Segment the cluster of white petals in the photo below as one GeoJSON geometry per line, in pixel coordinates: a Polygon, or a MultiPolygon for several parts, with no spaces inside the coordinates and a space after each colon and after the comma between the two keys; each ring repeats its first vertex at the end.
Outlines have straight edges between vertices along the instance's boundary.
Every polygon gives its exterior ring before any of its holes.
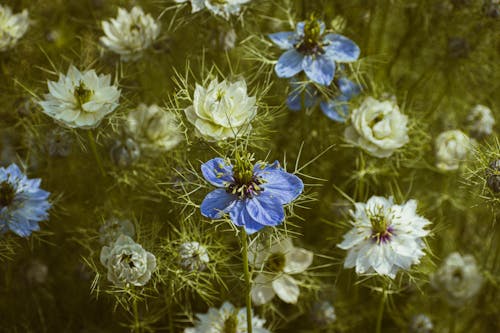
{"type": "Polygon", "coordinates": [[[130,112],[127,117],[127,128],[130,133],[139,144],[143,151],[166,151],[170,150],[179,144],[183,139],[183,134],[178,120],[175,114],[164,110],[155,104],[148,106],[144,104],[140,104],[137,109],[130,112]]]}
{"type": "Polygon", "coordinates": [[[446,171],[456,170],[460,167],[460,163],[466,160],[472,149],[472,141],[466,134],[459,130],[450,130],[441,133],[435,140],[436,162],[436,166],[440,169],[446,171]]]}
{"type": "Polygon", "coordinates": [[[84,128],[88,129],[97,127],[104,117],[115,110],[119,104],[120,91],[116,86],[111,84],[111,75],[101,75],[98,76],[94,70],[89,70],[81,72],[74,66],[70,66],[67,75],[59,74],[59,79],[57,82],[53,81],[48,81],[49,94],[45,94],[45,100],[39,102],[43,110],[43,112],[54,119],[62,125],[71,128],[84,128]]]}
{"type": "Polygon", "coordinates": [[[407,116],[401,113],[398,106],[395,101],[391,100],[380,101],[370,97],[366,97],[360,106],[353,111],[350,118],[351,122],[350,126],[346,128],[344,135],[347,141],[360,147],[372,155],[379,158],[383,158],[391,156],[397,149],[402,147],[409,141],[407,125],[408,121],[407,116]]]}
{"type": "Polygon", "coordinates": [[[491,110],[491,109],[484,105],[478,104],[472,109],[467,117],[467,119],[471,133],[477,137],[481,137],[491,135],[493,132],[493,127],[495,124],[495,119],[491,110]]]}
{"type": "Polygon", "coordinates": [[[193,105],[184,110],[187,118],[194,126],[198,134],[208,141],[218,141],[230,138],[239,137],[248,133],[252,128],[250,123],[257,113],[256,98],[248,96],[246,82],[242,80],[231,83],[224,80],[220,84],[216,78],[210,82],[207,88],[197,84],[194,92],[193,105]]]}
{"type": "Polygon", "coordinates": [[[249,252],[249,261],[258,273],[253,283],[251,291],[252,300],[255,305],[262,305],[272,300],[276,295],[284,302],[293,304],[297,303],[300,292],[298,281],[291,276],[305,272],[312,263],[313,259],[313,252],[301,248],[295,247],[289,238],[280,241],[276,241],[269,247],[264,247],[263,244],[256,244],[249,252]]]}
{"type": "MultiPolygon", "coordinates": [[[[183,333],[247,333],[247,313],[246,308],[237,309],[230,302],[225,302],[219,309],[215,308],[210,308],[207,314],[197,314],[198,321],[195,323],[195,327],[185,329],[183,333]]],[[[252,324],[253,332],[258,333],[270,333],[270,331],[264,328],[265,320],[258,318],[260,317],[252,316],[252,324]]]]}
{"type": "Polygon", "coordinates": [[[431,277],[431,283],[435,289],[441,292],[450,305],[459,306],[476,296],[481,288],[484,280],[476,263],[476,261],[472,255],[466,255],[462,256],[457,251],[449,255],[441,266],[431,277]]]}
{"type": "Polygon", "coordinates": [[[22,38],[27,31],[29,26],[29,21],[28,12],[25,8],[21,13],[14,14],[9,6],[0,5],[0,51],[5,51],[11,48],[16,45],[20,38],[22,38]]]}
{"type": "Polygon", "coordinates": [[[210,260],[208,252],[205,246],[201,245],[199,242],[193,241],[191,242],[186,242],[181,244],[179,248],[180,266],[189,271],[203,271],[206,267],[210,260]]]}
{"type": "Polygon", "coordinates": [[[143,51],[151,46],[158,37],[160,33],[160,23],[155,20],[150,14],[145,14],[141,7],[134,6],[130,12],[123,8],[119,8],[117,17],[107,21],[102,21],[102,27],[105,35],[99,39],[103,45],[111,51],[120,55],[122,60],[126,61],[138,59],[143,51]]]}
{"type": "Polygon", "coordinates": [[[422,238],[430,232],[424,228],[432,222],[417,214],[417,202],[413,199],[401,205],[394,204],[392,197],[388,198],[373,196],[365,203],[355,203],[355,210],[350,212],[352,219],[351,223],[353,227],[348,233],[344,235],[344,240],[337,247],[348,251],[344,264],[345,269],[355,267],[356,273],[361,274],[378,274],[394,278],[400,269],[407,270],[414,264],[420,263],[420,259],[424,254],[425,245],[422,238]]]}
{"type": "Polygon", "coordinates": [[[218,16],[220,16],[228,20],[231,16],[235,16],[239,14],[241,10],[241,5],[246,4],[252,0],[174,0],[178,3],[183,3],[190,2],[192,9],[192,13],[195,13],[205,9],[218,16]]]}

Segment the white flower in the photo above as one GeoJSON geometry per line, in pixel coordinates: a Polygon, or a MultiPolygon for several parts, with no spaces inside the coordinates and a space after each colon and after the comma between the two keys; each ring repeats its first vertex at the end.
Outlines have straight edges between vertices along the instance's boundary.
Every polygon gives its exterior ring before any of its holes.
{"type": "Polygon", "coordinates": [[[442,265],[431,277],[431,283],[434,288],[442,292],[448,302],[454,306],[459,306],[477,295],[481,288],[483,283],[483,278],[473,256],[469,255],[461,256],[458,252],[454,252],[447,257],[442,265]]]}
{"type": "Polygon", "coordinates": [[[136,243],[128,236],[124,235],[120,235],[116,241],[110,246],[104,246],[101,251],[100,258],[101,263],[106,267],[108,271],[107,276],[108,280],[116,285],[121,287],[130,285],[141,286],[145,285],[150,279],[152,273],[156,267],[156,257],[142,248],[142,246],[136,243]]]}
{"type": "Polygon", "coordinates": [[[344,235],[344,241],[337,246],[348,251],[344,264],[345,268],[356,267],[356,273],[360,274],[371,273],[388,276],[394,279],[399,269],[408,270],[411,265],[419,263],[420,259],[424,254],[423,250],[425,246],[422,238],[430,232],[423,228],[431,223],[430,221],[416,214],[417,202],[413,199],[401,205],[394,205],[392,197],[388,198],[373,196],[365,203],[355,203],[355,211],[351,211],[353,229],[344,235]]]}
{"type": "Polygon", "coordinates": [[[326,301],[316,302],[313,307],[311,311],[311,318],[314,323],[320,326],[326,326],[331,324],[337,320],[337,318],[334,306],[330,302],[326,301]]]}
{"type": "Polygon", "coordinates": [[[395,101],[390,100],[382,101],[377,100],[371,97],[366,97],[360,106],[352,112],[351,119],[351,125],[347,127],[344,134],[347,141],[359,146],[374,156],[380,158],[390,157],[394,151],[408,143],[409,139],[407,132],[407,126],[408,118],[400,112],[399,108],[395,101]]]}
{"type": "Polygon", "coordinates": [[[255,117],[257,109],[255,97],[249,97],[247,94],[247,87],[245,81],[241,80],[234,83],[228,83],[225,80],[219,83],[217,79],[213,79],[210,83],[207,89],[197,84],[194,93],[193,105],[187,108],[185,111],[187,118],[195,127],[199,135],[209,141],[217,141],[226,139],[232,137],[238,137],[247,134],[252,128],[250,122],[255,117]]]}
{"type": "Polygon", "coordinates": [[[12,13],[12,9],[8,6],[0,5],[0,51],[5,51],[13,47],[18,41],[26,32],[29,26],[28,10],[24,9],[21,13],[15,14],[12,13]]]}
{"type": "Polygon", "coordinates": [[[121,56],[122,60],[126,61],[131,60],[136,60],[141,56],[141,52],[150,47],[160,34],[160,23],[155,20],[150,14],[145,14],[140,7],[134,6],[130,12],[122,8],[118,8],[118,14],[117,18],[102,22],[102,27],[105,34],[100,40],[104,46],[121,56]]]}
{"type": "Polygon", "coordinates": [[[241,9],[241,5],[249,2],[252,0],[175,0],[175,2],[180,3],[190,2],[192,7],[192,13],[195,13],[205,8],[214,14],[222,17],[228,20],[231,16],[240,14],[241,9]]]}
{"type": "Polygon", "coordinates": [[[495,120],[492,113],[491,109],[486,106],[482,105],[476,105],[470,112],[467,118],[471,132],[477,137],[481,137],[491,135],[493,131],[493,127],[495,123],[495,120]]]}
{"type": "Polygon", "coordinates": [[[460,130],[450,130],[442,133],[435,139],[436,159],[436,165],[439,169],[447,171],[450,170],[457,170],[459,167],[461,162],[466,159],[470,152],[472,147],[472,143],[469,137],[460,130]]]}
{"type": "Polygon", "coordinates": [[[275,243],[271,246],[267,248],[260,244],[255,246],[249,253],[249,260],[256,270],[260,271],[253,282],[251,293],[252,299],[255,305],[261,305],[271,301],[276,294],[284,302],[293,304],[297,303],[300,292],[298,282],[291,276],[304,272],[312,264],[313,258],[313,253],[305,249],[294,247],[290,239],[286,239],[275,243]]]}
{"type": "Polygon", "coordinates": [[[195,241],[191,242],[186,242],[181,244],[179,248],[180,266],[189,271],[203,271],[206,267],[210,260],[207,249],[202,245],[198,242],[195,241]]]}
{"type": "Polygon", "coordinates": [[[424,314],[420,314],[414,316],[411,321],[409,329],[410,333],[432,333],[434,328],[433,324],[430,318],[424,314]]]}
{"type": "MultiPolygon", "coordinates": [[[[209,309],[208,313],[204,314],[196,314],[198,320],[194,328],[185,328],[184,333],[247,333],[247,319],[246,308],[236,309],[230,302],[225,302],[220,309],[212,308],[209,309]]],[[[258,317],[254,316],[252,318],[252,324],[253,332],[258,333],[270,333],[270,331],[263,327],[266,321],[258,317]]]]}
{"type": "Polygon", "coordinates": [[[127,220],[122,220],[114,217],[106,221],[106,223],[101,226],[99,230],[99,239],[101,244],[110,244],[116,241],[119,236],[123,234],[130,237],[134,237],[135,233],[135,229],[134,225],[131,221],[127,220]]]}
{"type": "Polygon", "coordinates": [[[167,151],[173,148],[182,141],[183,135],[180,128],[180,124],[174,113],[165,111],[155,104],[148,106],[144,104],[140,104],[137,109],[129,113],[127,117],[127,126],[128,130],[139,144],[143,150],[156,151],[167,151]]]}
{"type": "Polygon", "coordinates": [[[97,127],[104,117],[113,111],[117,108],[120,95],[120,90],[115,86],[111,84],[111,75],[97,75],[94,70],[90,70],[81,72],[72,65],[68,71],[67,75],[59,74],[59,79],[57,82],[53,81],[48,81],[49,94],[45,94],[45,100],[38,103],[43,107],[43,112],[65,126],[72,128],[93,128],[97,127]]]}

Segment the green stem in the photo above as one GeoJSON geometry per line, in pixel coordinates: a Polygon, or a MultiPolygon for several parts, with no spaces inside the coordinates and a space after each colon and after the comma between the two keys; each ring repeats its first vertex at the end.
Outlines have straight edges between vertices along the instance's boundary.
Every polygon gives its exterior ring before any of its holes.
{"type": "Polygon", "coordinates": [[[243,228],[242,235],[242,247],[243,265],[245,281],[246,291],[246,300],[247,322],[247,333],[252,333],[252,316],[251,293],[251,275],[249,270],[248,257],[248,248],[247,233],[243,228]]]}
{"type": "Polygon", "coordinates": [[[102,175],[105,176],[106,174],[103,167],[102,162],[100,158],[98,153],[96,143],[93,134],[91,130],[88,130],[87,132],[89,141],[91,148],[92,151],[94,155],[99,169],[102,175]]]}
{"type": "Polygon", "coordinates": [[[140,325],[141,327],[140,323],[138,309],[138,304],[137,299],[134,299],[133,303],[134,321],[134,332],[141,332],[140,325]]]}
{"type": "Polygon", "coordinates": [[[378,311],[376,326],[376,333],[381,333],[382,331],[382,321],[383,317],[384,309],[386,298],[386,293],[385,288],[384,288],[380,303],[378,311]]]}

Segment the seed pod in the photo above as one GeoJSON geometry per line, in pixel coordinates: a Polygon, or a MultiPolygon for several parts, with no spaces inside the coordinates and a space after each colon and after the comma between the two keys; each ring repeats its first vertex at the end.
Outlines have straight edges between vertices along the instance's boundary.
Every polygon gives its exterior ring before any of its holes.
{"type": "Polygon", "coordinates": [[[487,178],[486,180],[489,187],[493,192],[498,193],[500,192],[500,159],[499,159],[490,163],[487,172],[487,178]]]}

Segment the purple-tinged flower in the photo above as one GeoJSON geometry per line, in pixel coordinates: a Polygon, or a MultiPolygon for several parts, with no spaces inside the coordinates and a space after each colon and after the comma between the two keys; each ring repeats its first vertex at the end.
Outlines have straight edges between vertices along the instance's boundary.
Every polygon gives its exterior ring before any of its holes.
{"type": "Polygon", "coordinates": [[[225,214],[229,214],[231,220],[237,226],[244,227],[249,234],[256,232],[266,226],[277,226],[284,220],[285,216],[283,205],[289,204],[297,198],[303,190],[303,183],[300,178],[281,169],[278,160],[271,164],[260,162],[252,164],[252,157],[248,155],[242,155],[237,154],[234,165],[222,158],[215,158],[205,163],[201,167],[204,178],[218,188],[209,193],[200,206],[202,215],[213,219],[220,218],[225,214]]]}
{"type": "Polygon", "coordinates": [[[28,179],[20,170],[16,164],[12,164],[6,168],[0,167],[0,233],[5,233],[9,230],[22,237],[27,237],[34,231],[40,230],[38,223],[48,218],[48,210],[52,205],[47,201],[50,193],[40,189],[41,179],[28,179]]]}
{"type": "Polygon", "coordinates": [[[303,107],[308,108],[312,107],[319,102],[322,112],[329,118],[338,122],[345,122],[349,113],[349,107],[348,103],[351,99],[360,94],[361,90],[361,86],[345,77],[342,77],[334,81],[339,91],[338,95],[332,98],[328,98],[324,96],[311,84],[306,84],[305,87],[301,87],[299,82],[296,78],[292,78],[290,83],[292,87],[292,90],[288,96],[287,101],[288,108],[294,111],[300,111],[303,107]]]}
{"type": "Polygon", "coordinates": [[[275,33],[268,35],[272,42],[282,49],[287,51],[281,55],[275,67],[276,74],[281,78],[291,78],[303,70],[309,79],[319,84],[327,86],[330,85],[334,77],[336,66],[336,62],[352,62],[357,60],[360,54],[360,49],[353,41],[346,37],[338,34],[330,33],[325,33],[325,24],[320,20],[313,18],[298,23],[295,31],[275,33]]]}

